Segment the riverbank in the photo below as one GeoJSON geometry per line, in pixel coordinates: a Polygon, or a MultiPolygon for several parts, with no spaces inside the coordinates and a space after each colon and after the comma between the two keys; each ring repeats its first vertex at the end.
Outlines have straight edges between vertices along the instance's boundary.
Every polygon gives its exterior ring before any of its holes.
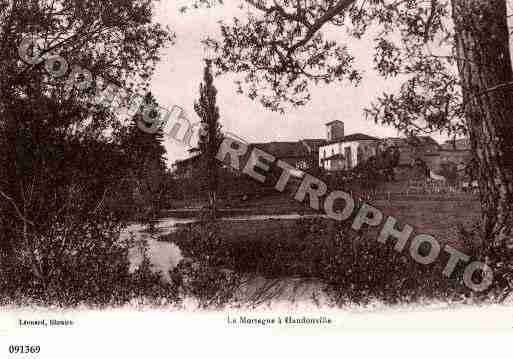
{"type": "MultiPolygon", "coordinates": [[[[355,233],[348,225],[325,218],[303,218],[299,219],[235,220],[224,220],[213,223],[193,223],[181,225],[176,232],[164,236],[160,239],[175,243],[182,251],[185,257],[201,263],[207,263],[209,267],[226,269],[244,277],[255,276],[267,279],[269,283],[278,282],[286,278],[298,278],[324,284],[323,292],[329,294],[330,299],[338,305],[353,303],[363,304],[376,300],[391,304],[402,302],[416,302],[424,300],[463,301],[471,294],[461,283],[461,273],[457,272],[449,279],[442,274],[447,258],[443,258],[431,265],[421,265],[413,261],[406,251],[399,253],[393,250],[393,243],[384,244],[377,242],[377,230],[355,233]]],[[[459,248],[464,248],[465,244],[455,238],[442,237],[441,242],[457,242],[459,248]]],[[[448,216],[441,211],[435,215],[455,220],[456,216],[448,216]]],[[[424,222],[433,222],[437,219],[433,217],[424,222]]],[[[457,226],[449,221],[445,226],[457,226]]],[[[451,210],[461,210],[456,207],[451,210]]]]}
{"type": "MultiPolygon", "coordinates": [[[[409,243],[401,254],[392,249],[395,241],[391,240],[384,244],[377,241],[377,228],[356,233],[350,229],[351,220],[338,224],[319,211],[314,211],[284,194],[249,199],[232,203],[220,203],[221,209],[215,222],[200,222],[202,209],[198,207],[180,207],[186,204],[178,202],[150,227],[135,226],[136,237],[145,241],[148,246],[130,250],[130,264],[132,272],[143,263],[146,254],[153,273],[159,272],[162,279],[176,289],[180,300],[194,300],[202,308],[238,305],[243,307],[268,306],[280,301],[286,303],[340,306],[356,304],[365,305],[373,301],[388,304],[429,301],[452,302],[466,301],[472,295],[462,283],[461,268],[448,279],[442,273],[448,258],[443,251],[438,262],[426,267],[413,261],[409,252],[409,243]]],[[[470,227],[480,219],[479,202],[466,195],[418,196],[400,197],[396,195],[388,198],[375,197],[366,201],[382,211],[385,216],[395,216],[398,229],[409,223],[417,233],[433,235],[441,245],[448,244],[472,256],[472,244],[466,241],[461,229],[470,227]]]]}
{"type": "MultiPolygon", "coordinates": [[[[152,239],[163,245],[153,243],[149,253],[155,262],[155,267],[162,271],[166,280],[171,280],[173,270],[180,280],[189,281],[189,292],[208,302],[208,296],[226,298],[229,303],[236,299],[239,303],[257,303],[265,299],[271,301],[286,297],[288,301],[302,301],[297,297],[306,298],[314,303],[320,298],[336,305],[347,303],[363,304],[373,300],[391,303],[407,301],[414,302],[425,299],[456,301],[464,300],[468,294],[462,286],[460,272],[448,279],[441,274],[446,261],[444,257],[438,265],[422,266],[412,261],[407,252],[397,253],[392,249],[393,241],[387,245],[377,242],[377,230],[358,233],[349,230],[348,223],[338,223],[319,214],[302,216],[298,214],[275,215],[271,214],[247,214],[217,219],[216,223],[199,223],[193,218],[163,218],[156,223],[158,232],[152,239]],[[163,246],[172,245],[172,249],[162,250],[163,246]],[[205,289],[197,290],[198,286],[205,289]]],[[[400,226],[407,223],[416,228],[416,232],[432,234],[443,244],[448,243],[464,251],[467,244],[463,242],[459,227],[468,227],[479,218],[479,203],[456,201],[397,201],[392,204],[388,201],[373,203],[387,214],[398,218],[400,226]]]]}
{"type": "MultiPolygon", "coordinates": [[[[450,244],[457,247],[461,247],[459,229],[470,227],[480,219],[480,205],[478,201],[466,201],[404,200],[400,201],[376,200],[371,203],[387,215],[391,215],[398,219],[400,224],[408,224],[415,228],[417,232],[433,235],[443,244],[450,244]]],[[[218,225],[224,237],[244,238],[258,236],[268,236],[278,231],[280,233],[295,225],[296,221],[302,217],[327,217],[320,212],[311,210],[307,212],[298,211],[297,207],[278,206],[274,209],[261,203],[250,208],[233,209],[229,211],[220,211],[218,217],[223,223],[218,225]]],[[[187,210],[174,212],[175,216],[168,216],[178,219],[173,221],[180,228],[194,221],[198,210],[187,210]]]]}

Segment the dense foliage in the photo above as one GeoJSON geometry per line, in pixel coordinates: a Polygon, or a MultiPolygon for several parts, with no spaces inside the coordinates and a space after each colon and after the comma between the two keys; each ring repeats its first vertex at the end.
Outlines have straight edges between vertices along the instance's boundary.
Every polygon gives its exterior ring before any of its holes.
{"type": "Polygon", "coordinates": [[[28,302],[34,301],[46,304],[75,305],[82,303],[101,304],[120,304],[139,296],[172,297],[174,292],[161,284],[159,279],[147,270],[134,275],[129,273],[127,253],[129,245],[120,240],[120,233],[129,219],[133,219],[139,210],[132,203],[129,212],[118,199],[126,193],[140,193],[143,199],[136,204],[140,207],[158,208],[155,185],[165,173],[163,165],[163,148],[158,136],[149,136],[135,129],[130,120],[110,106],[110,101],[96,101],[108,81],[131,90],[146,90],[162,47],[173,42],[174,35],[160,25],[153,22],[153,1],[14,0],[0,2],[0,151],[0,250],[1,294],[4,301],[28,302]],[[36,37],[38,46],[32,52],[43,57],[59,55],[69,64],[68,75],[74,66],[86,67],[92,74],[92,87],[88,88],[66,86],[68,76],[51,76],[45,61],[32,65],[21,60],[18,53],[19,44],[28,37],[36,37]]]}
{"type": "Polygon", "coordinates": [[[203,185],[203,189],[207,191],[212,217],[215,217],[216,211],[216,201],[219,183],[219,164],[216,157],[219,146],[222,141],[221,126],[219,120],[219,109],[216,103],[217,90],[213,83],[212,66],[211,61],[207,59],[204,71],[203,81],[200,86],[200,99],[193,105],[198,116],[201,120],[202,132],[199,137],[198,144],[199,153],[201,157],[200,176],[203,185]]]}
{"type": "MultiPolygon", "coordinates": [[[[350,304],[365,304],[375,300],[390,304],[417,302],[424,300],[436,300],[451,302],[465,302],[468,298],[479,299],[462,283],[462,272],[458,271],[448,278],[441,274],[446,263],[441,259],[433,264],[426,266],[414,262],[406,251],[400,253],[394,250],[392,244],[381,244],[376,241],[376,234],[366,230],[356,233],[349,228],[348,222],[340,223],[324,219],[301,219],[292,225],[266,234],[256,233],[242,237],[233,238],[222,234],[222,224],[199,224],[189,225],[176,234],[170,235],[168,239],[177,243],[182,249],[185,255],[218,273],[223,270],[232,270],[243,276],[258,275],[270,279],[297,277],[315,279],[328,284],[327,291],[337,305],[350,304]]],[[[479,256],[479,251],[467,232],[466,252],[479,256]]],[[[221,293],[221,288],[211,282],[210,293],[221,293]]],[[[430,249],[421,247],[421,254],[430,249]]],[[[229,281],[227,276],[222,281],[229,281]]]]}

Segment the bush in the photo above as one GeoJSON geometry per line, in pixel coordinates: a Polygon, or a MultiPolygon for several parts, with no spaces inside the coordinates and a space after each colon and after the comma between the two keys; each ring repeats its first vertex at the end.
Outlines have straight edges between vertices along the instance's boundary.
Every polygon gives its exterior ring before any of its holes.
{"type": "Polygon", "coordinates": [[[218,267],[213,266],[206,261],[194,261],[189,259],[181,261],[170,273],[172,279],[175,286],[180,288],[182,297],[193,297],[199,301],[199,306],[203,308],[221,308],[232,300],[236,290],[240,284],[240,276],[234,272],[229,270],[224,270],[218,267]]]}
{"type": "Polygon", "coordinates": [[[221,307],[231,300],[240,283],[240,276],[235,273],[231,270],[227,270],[228,266],[222,261],[220,256],[215,254],[216,247],[219,243],[215,236],[215,222],[206,221],[204,216],[200,224],[191,226],[183,232],[177,233],[177,238],[183,238],[179,245],[186,258],[180,262],[176,268],[169,273],[175,286],[180,289],[183,296],[191,296],[199,300],[200,307],[221,307]],[[190,245],[184,245],[190,240],[190,245]]]}
{"type": "Polygon", "coordinates": [[[0,291],[4,303],[55,305],[69,307],[83,304],[97,306],[120,305],[135,299],[144,297],[151,301],[177,301],[177,290],[170,284],[163,283],[158,275],[151,272],[148,259],[143,260],[143,264],[133,273],[129,272],[128,250],[133,246],[133,238],[124,241],[120,240],[121,224],[112,218],[90,218],[79,222],[74,225],[65,225],[63,221],[57,222],[50,232],[29,235],[30,246],[21,244],[17,247],[15,256],[0,262],[0,291]]]}
{"type": "MultiPolygon", "coordinates": [[[[416,302],[426,299],[436,299],[446,301],[462,301],[473,294],[462,284],[461,273],[455,273],[450,279],[441,274],[446,263],[443,258],[431,265],[422,265],[413,261],[406,249],[401,253],[396,252],[391,245],[378,243],[375,234],[361,232],[356,234],[349,226],[350,222],[339,223],[325,219],[300,219],[291,226],[292,230],[284,228],[267,232],[256,231],[252,234],[247,234],[234,238],[222,234],[222,223],[195,224],[189,225],[172,237],[186,255],[213,268],[229,268],[240,274],[257,274],[269,279],[288,277],[314,278],[328,284],[327,294],[338,304],[357,303],[363,304],[375,299],[391,304],[402,302],[416,302]]],[[[201,265],[194,270],[202,271],[201,265]]]]}

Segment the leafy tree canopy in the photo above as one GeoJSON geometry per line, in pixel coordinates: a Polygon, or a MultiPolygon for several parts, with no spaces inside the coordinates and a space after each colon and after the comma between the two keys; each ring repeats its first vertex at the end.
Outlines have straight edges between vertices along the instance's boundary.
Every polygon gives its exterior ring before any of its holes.
{"type": "MultiPolygon", "coordinates": [[[[248,16],[221,23],[222,39],[206,39],[209,45],[217,51],[218,56],[215,61],[220,73],[234,72],[243,75],[238,81],[239,90],[253,99],[259,99],[263,106],[282,111],[289,106],[304,105],[310,98],[311,86],[320,83],[333,83],[347,80],[357,84],[364,74],[355,66],[355,60],[347,46],[332,39],[332,33],[344,31],[348,43],[367,34],[374,37],[374,67],[378,74],[386,78],[399,78],[402,82],[399,92],[383,93],[365,110],[365,114],[379,124],[392,125],[409,135],[437,132],[452,134],[465,134],[461,89],[455,62],[453,25],[451,19],[451,3],[447,0],[245,0],[239,5],[247,11],[248,16]]],[[[222,4],[221,0],[196,0],[189,8],[222,4]]]]}

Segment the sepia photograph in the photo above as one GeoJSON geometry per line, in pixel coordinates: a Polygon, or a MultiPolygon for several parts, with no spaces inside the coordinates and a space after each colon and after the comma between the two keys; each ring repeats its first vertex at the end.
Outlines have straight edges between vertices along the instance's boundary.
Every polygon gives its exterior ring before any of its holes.
{"type": "MultiPolygon", "coordinates": [[[[372,336],[384,332],[513,332],[513,68],[512,64],[513,0],[0,0],[0,358],[19,358],[167,356],[163,343],[212,355],[211,349],[229,336],[234,346],[249,338],[264,344],[272,335],[278,345],[295,336],[313,338],[306,353],[290,343],[299,354],[312,356],[327,343],[343,343],[346,355],[375,357],[395,341],[379,335],[375,345],[368,345],[372,336]]],[[[491,353],[468,346],[453,353],[459,356],[487,356],[491,353]]],[[[455,347],[445,336],[439,342],[455,347]]]]}

